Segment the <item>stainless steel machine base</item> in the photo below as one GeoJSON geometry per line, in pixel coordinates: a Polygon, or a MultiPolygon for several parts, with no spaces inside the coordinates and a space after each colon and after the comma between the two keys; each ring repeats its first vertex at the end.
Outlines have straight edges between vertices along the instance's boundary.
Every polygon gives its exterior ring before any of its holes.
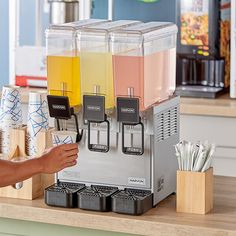
{"type": "MultiPolygon", "coordinates": [[[[122,152],[122,140],[121,125],[116,121],[116,117],[112,115],[108,117],[111,125],[110,132],[110,149],[108,153],[93,152],[88,149],[87,141],[88,133],[87,127],[82,120],[82,114],[78,114],[80,127],[84,129],[84,134],[79,144],[79,149],[78,164],[73,167],[65,169],[57,174],[57,181],[62,182],[67,182],[84,184],[88,187],[94,185],[113,187],[117,187],[119,190],[132,189],[143,191],[149,191],[152,203],[151,205],[154,206],[171,194],[176,191],[176,180],[177,160],[175,156],[174,147],[179,141],[179,97],[172,97],[140,114],[144,127],[144,151],[143,155],[127,155],[122,152]]],[[[130,129],[127,127],[124,132],[125,140],[127,146],[139,147],[141,144],[141,132],[138,127],[130,129]]],[[[91,132],[90,136],[93,143],[106,144],[106,129],[101,125],[91,126],[91,132]]],[[[68,129],[74,130],[73,123],[68,122],[68,129]]],[[[130,211],[136,214],[140,212],[130,211]]]]}

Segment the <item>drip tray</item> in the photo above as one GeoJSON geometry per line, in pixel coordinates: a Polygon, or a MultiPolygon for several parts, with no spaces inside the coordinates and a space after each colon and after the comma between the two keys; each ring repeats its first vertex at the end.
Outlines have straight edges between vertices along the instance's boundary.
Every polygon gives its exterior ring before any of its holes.
{"type": "Polygon", "coordinates": [[[87,187],[81,191],[77,193],[78,197],[78,206],[80,209],[89,210],[99,211],[103,212],[107,211],[111,211],[111,196],[119,190],[115,187],[103,186],[92,185],[91,187],[87,187]]]}
{"type": "Polygon", "coordinates": [[[151,191],[134,189],[133,189],[129,189],[127,188],[123,190],[118,192],[112,196],[112,211],[117,213],[133,215],[140,215],[144,213],[153,207],[153,193],[152,195],[151,191]]]}
{"type": "Polygon", "coordinates": [[[70,208],[77,207],[77,192],[78,192],[85,188],[85,185],[83,184],[70,183],[64,182],[59,182],[61,183],[57,183],[45,189],[45,203],[48,205],[52,206],[65,207],[70,208]]]}

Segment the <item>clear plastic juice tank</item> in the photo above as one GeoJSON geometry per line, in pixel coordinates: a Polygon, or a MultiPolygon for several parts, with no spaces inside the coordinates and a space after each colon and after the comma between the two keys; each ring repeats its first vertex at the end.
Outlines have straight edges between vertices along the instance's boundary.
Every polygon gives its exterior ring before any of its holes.
{"type": "Polygon", "coordinates": [[[78,48],[76,38],[76,32],[85,27],[89,25],[94,25],[105,22],[107,21],[105,20],[89,19],[91,20],[84,20],[76,22],[50,26],[46,31],[47,62],[47,72],[48,88],[49,94],[54,95],[64,95],[69,97],[70,105],[73,106],[80,105],[80,59],[78,53],[78,48]]]}
{"type": "Polygon", "coordinates": [[[176,84],[176,42],[177,28],[175,24],[164,22],[148,22],[150,23],[145,23],[112,32],[111,35],[111,45],[113,57],[113,71],[115,95],[116,97],[125,96],[130,96],[139,97],[140,111],[144,110],[156,103],[166,99],[174,93],[176,84]]]}
{"type": "Polygon", "coordinates": [[[138,21],[124,20],[118,20],[120,21],[108,22],[94,26],[87,27],[80,31],[77,35],[78,41],[78,45],[80,45],[80,52],[81,74],[81,95],[91,94],[104,95],[105,97],[105,105],[106,109],[113,108],[115,103],[114,100],[113,74],[112,69],[112,56],[111,51],[109,47],[110,32],[113,30],[119,29],[133,25],[142,23],[138,21]]]}

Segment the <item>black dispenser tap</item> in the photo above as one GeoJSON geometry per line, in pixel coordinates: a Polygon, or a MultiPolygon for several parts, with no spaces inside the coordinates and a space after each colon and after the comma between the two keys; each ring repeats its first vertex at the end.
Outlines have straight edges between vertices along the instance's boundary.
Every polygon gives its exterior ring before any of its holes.
{"type": "Polygon", "coordinates": [[[144,126],[139,115],[139,100],[138,98],[130,97],[118,97],[117,100],[117,121],[122,123],[122,151],[124,154],[131,155],[143,155],[144,151],[144,126]],[[124,136],[126,126],[132,127],[139,126],[137,125],[141,126],[141,147],[134,147],[131,145],[130,147],[126,147],[125,144],[125,134],[124,136]]]}
{"type": "Polygon", "coordinates": [[[83,111],[84,121],[86,121],[88,125],[88,148],[90,151],[101,152],[108,152],[110,148],[110,124],[105,113],[105,98],[104,96],[96,95],[84,95],[83,98],[83,111]],[[101,144],[97,143],[98,144],[92,144],[91,141],[91,125],[94,124],[100,124],[102,123],[106,123],[107,127],[107,140],[106,145],[101,144]]]}
{"type": "Polygon", "coordinates": [[[58,130],[62,130],[60,126],[60,120],[64,120],[65,121],[71,119],[73,116],[75,120],[75,124],[77,133],[77,137],[76,142],[80,142],[82,138],[83,134],[83,130],[80,131],[79,128],[77,115],[75,114],[74,109],[73,107],[70,107],[69,102],[69,98],[66,96],[62,96],[48,95],[47,98],[48,102],[49,110],[50,117],[52,117],[56,119],[57,124],[57,128],[58,130]]]}

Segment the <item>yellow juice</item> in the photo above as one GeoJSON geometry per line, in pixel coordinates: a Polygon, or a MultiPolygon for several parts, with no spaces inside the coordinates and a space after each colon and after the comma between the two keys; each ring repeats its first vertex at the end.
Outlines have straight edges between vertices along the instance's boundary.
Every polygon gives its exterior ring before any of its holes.
{"type": "Polygon", "coordinates": [[[81,95],[88,94],[93,94],[94,92],[94,88],[95,86],[99,86],[100,93],[101,95],[105,95],[105,103],[106,109],[109,109],[114,107],[114,97],[113,84],[112,61],[112,57],[111,53],[104,53],[84,52],[80,52],[81,75],[81,95]]]}
{"type": "Polygon", "coordinates": [[[73,106],[80,105],[80,96],[81,98],[80,91],[80,61],[79,57],[54,56],[48,56],[47,59],[47,70],[48,88],[49,94],[54,95],[65,95],[69,97],[70,105],[73,106]],[[64,88],[65,90],[63,94],[63,83],[65,84],[64,88]]]}

